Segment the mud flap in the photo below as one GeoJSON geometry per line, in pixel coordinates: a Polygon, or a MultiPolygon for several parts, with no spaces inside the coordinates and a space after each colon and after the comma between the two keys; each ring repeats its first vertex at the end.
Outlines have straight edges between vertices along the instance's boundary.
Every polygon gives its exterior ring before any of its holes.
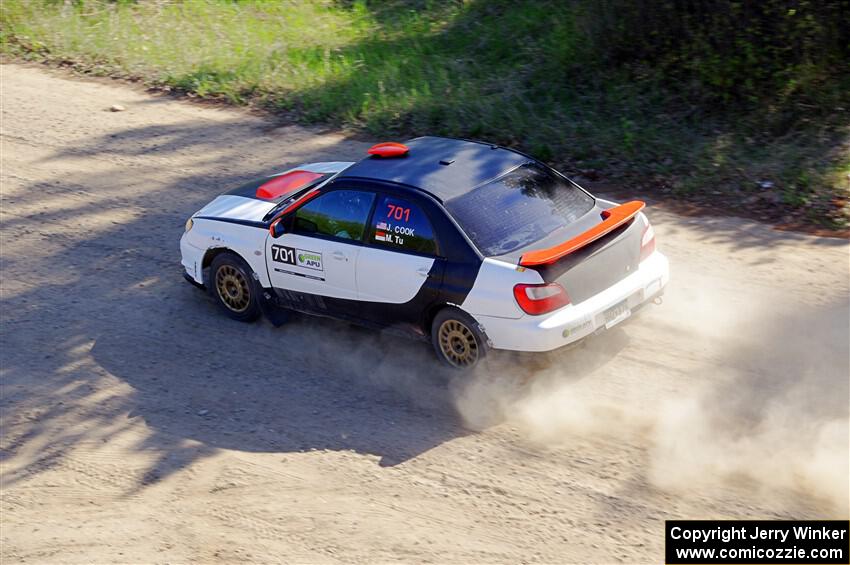
{"type": "Polygon", "coordinates": [[[260,298],[259,302],[262,313],[275,327],[280,327],[289,321],[291,312],[278,306],[271,292],[266,289],[261,289],[260,298]]]}
{"type": "Polygon", "coordinates": [[[205,285],[201,283],[199,283],[187,273],[183,272],[183,276],[185,280],[197,288],[204,290],[206,289],[205,285]]]}

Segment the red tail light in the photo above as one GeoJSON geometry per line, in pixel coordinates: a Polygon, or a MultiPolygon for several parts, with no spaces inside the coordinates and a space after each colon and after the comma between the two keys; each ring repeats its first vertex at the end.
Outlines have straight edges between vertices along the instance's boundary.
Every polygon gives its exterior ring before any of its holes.
{"type": "Polygon", "coordinates": [[[646,259],[655,251],[656,245],[656,241],[653,227],[648,223],[642,235],[640,254],[640,263],[646,259]]]}
{"type": "Polygon", "coordinates": [[[570,300],[564,288],[559,283],[551,283],[547,284],[517,284],[514,288],[514,295],[517,302],[521,309],[525,312],[532,315],[541,315],[555,310],[569,304],[570,300]]]}

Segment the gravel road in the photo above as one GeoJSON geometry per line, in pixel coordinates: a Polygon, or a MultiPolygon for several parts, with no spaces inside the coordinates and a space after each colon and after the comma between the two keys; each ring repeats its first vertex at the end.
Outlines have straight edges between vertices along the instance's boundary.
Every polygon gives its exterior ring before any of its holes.
{"type": "Polygon", "coordinates": [[[278,125],[243,111],[153,96],[124,83],[81,79],[39,68],[4,63],[2,71],[2,504],[2,562],[268,562],[565,563],[662,562],[664,519],[848,517],[849,251],[847,241],[795,234],[737,218],[679,216],[660,205],[649,208],[661,249],[671,258],[672,280],[664,302],[583,346],[542,356],[494,354],[478,372],[460,379],[436,369],[427,345],[324,320],[300,318],[280,328],[231,322],[180,276],[178,241],[186,218],[214,196],[243,181],[307,161],[358,159],[371,143],[320,129],[278,125]]]}

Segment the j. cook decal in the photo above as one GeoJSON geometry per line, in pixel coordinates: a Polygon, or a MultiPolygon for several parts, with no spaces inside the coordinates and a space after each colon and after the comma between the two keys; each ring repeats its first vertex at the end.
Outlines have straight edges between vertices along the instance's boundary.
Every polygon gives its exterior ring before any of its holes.
{"type": "Polygon", "coordinates": [[[277,245],[272,245],[272,260],[276,262],[322,271],[323,267],[322,257],[321,253],[289,247],[277,245]]]}
{"type": "Polygon", "coordinates": [[[404,223],[410,222],[411,212],[410,208],[388,203],[386,203],[386,219],[375,224],[374,240],[400,246],[405,244],[405,236],[409,236],[413,237],[415,234],[415,229],[404,225],[393,225],[392,221],[404,223]]]}
{"type": "Polygon", "coordinates": [[[400,245],[404,245],[404,236],[415,236],[415,229],[410,227],[394,225],[387,222],[379,222],[376,226],[374,238],[377,241],[400,245]]]}

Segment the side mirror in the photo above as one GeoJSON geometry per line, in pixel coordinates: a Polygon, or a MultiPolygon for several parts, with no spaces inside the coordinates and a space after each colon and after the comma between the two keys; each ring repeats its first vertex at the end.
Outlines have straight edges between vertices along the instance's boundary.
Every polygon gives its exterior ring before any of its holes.
{"type": "Polygon", "coordinates": [[[270,224],[269,231],[272,238],[277,238],[281,236],[285,233],[285,227],[283,223],[283,216],[277,218],[270,224]]]}

